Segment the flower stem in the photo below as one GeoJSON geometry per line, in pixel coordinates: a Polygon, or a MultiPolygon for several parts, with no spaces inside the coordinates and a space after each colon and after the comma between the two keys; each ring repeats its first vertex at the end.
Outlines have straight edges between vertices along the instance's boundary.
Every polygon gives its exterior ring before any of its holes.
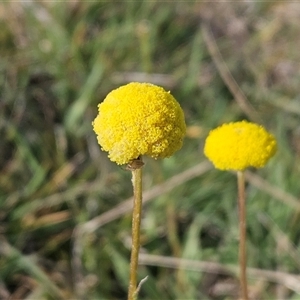
{"type": "Polygon", "coordinates": [[[246,271],[247,258],[246,253],[246,213],[245,184],[244,171],[237,171],[238,185],[238,192],[239,214],[239,230],[240,232],[239,251],[240,278],[241,299],[248,300],[247,278],[246,271]]]}
{"type": "Polygon", "coordinates": [[[128,169],[132,171],[132,179],[134,198],[132,218],[132,245],[130,265],[130,279],[128,291],[128,300],[133,300],[137,299],[137,295],[138,291],[137,286],[137,276],[138,260],[140,244],[140,226],[141,220],[142,198],[142,168],[143,164],[141,159],[137,159],[128,165],[128,169]]]}

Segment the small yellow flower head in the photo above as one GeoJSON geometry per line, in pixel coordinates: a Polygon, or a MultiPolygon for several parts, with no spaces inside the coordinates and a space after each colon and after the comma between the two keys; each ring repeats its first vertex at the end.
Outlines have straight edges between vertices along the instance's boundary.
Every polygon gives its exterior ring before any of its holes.
{"type": "Polygon", "coordinates": [[[170,157],[173,153],[181,148],[186,130],[183,112],[179,104],[172,95],[161,87],[148,83],[141,83],[133,82],[118,88],[110,92],[101,104],[97,105],[99,113],[93,123],[93,128],[97,136],[98,142],[101,146],[103,150],[108,152],[110,159],[118,164],[126,164],[142,155],[147,155],[155,159],[160,158],[170,157]]]}
{"type": "Polygon", "coordinates": [[[239,122],[233,122],[224,124],[210,132],[205,142],[204,150],[204,154],[211,160],[215,167],[221,170],[243,170],[248,167],[262,168],[275,153],[277,149],[276,141],[273,135],[267,132],[263,126],[245,121],[241,121],[239,122]]]}

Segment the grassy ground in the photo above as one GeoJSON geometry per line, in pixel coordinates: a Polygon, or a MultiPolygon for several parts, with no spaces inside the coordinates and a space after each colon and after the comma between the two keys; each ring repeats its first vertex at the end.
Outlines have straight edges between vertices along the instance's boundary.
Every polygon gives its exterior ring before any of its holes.
{"type": "Polygon", "coordinates": [[[238,224],[236,198],[236,177],[231,173],[214,170],[203,156],[203,142],[209,130],[224,122],[246,119],[264,124],[278,139],[278,153],[264,169],[247,171],[247,204],[249,288],[252,299],[300,299],[300,279],[298,275],[300,268],[299,236],[300,204],[300,167],[299,30],[300,4],[289,2],[206,3],[201,1],[181,2],[136,1],[60,2],[8,2],[0,4],[0,129],[1,135],[0,160],[0,299],[125,299],[127,291],[131,233],[130,206],[131,189],[130,172],[110,162],[97,144],[91,123],[97,112],[97,105],[111,89],[131,81],[149,81],[169,89],[184,109],[188,130],[183,148],[171,158],[160,161],[147,159],[144,171],[145,205],[143,213],[140,279],[149,276],[140,293],[140,299],[237,299],[238,284],[237,273],[238,224]]]}

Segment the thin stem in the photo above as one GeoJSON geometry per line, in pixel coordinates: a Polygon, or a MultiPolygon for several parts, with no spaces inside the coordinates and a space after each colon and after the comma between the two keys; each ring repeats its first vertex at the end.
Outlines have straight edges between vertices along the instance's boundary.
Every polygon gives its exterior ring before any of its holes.
{"type": "Polygon", "coordinates": [[[243,300],[248,300],[247,278],[246,271],[247,258],[246,253],[246,221],[245,188],[245,183],[244,172],[238,170],[237,174],[238,182],[238,192],[239,214],[239,228],[240,232],[239,251],[240,278],[241,294],[243,300]]]}
{"type": "Polygon", "coordinates": [[[137,277],[138,259],[140,244],[140,224],[141,220],[142,198],[142,166],[143,164],[141,160],[139,159],[127,167],[132,171],[132,179],[134,198],[132,218],[132,245],[130,267],[130,279],[128,293],[128,300],[136,300],[138,291],[137,286],[137,277]]]}

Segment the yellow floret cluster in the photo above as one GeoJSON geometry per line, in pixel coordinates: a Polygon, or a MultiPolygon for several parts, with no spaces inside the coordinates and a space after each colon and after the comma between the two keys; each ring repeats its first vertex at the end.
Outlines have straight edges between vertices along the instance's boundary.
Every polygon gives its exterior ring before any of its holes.
{"type": "Polygon", "coordinates": [[[275,153],[277,149],[277,144],[273,135],[267,132],[263,126],[245,121],[241,121],[239,122],[233,122],[224,124],[210,132],[205,142],[204,153],[212,162],[216,168],[223,170],[243,170],[248,167],[262,168],[275,153]]]}
{"type": "Polygon", "coordinates": [[[120,87],[110,92],[101,104],[98,105],[98,114],[93,123],[93,128],[97,136],[98,142],[101,146],[102,150],[107,151],[110,159],[118,164],[126,164],[142,155],[147,155],[155,159],[169,157],[176,151],[182,147],[183,140],[186,131],[186,127],[183,112],[179,104],[172,95],[161,87],[148,83],[141,83],[133,82],[120,87]]]}

